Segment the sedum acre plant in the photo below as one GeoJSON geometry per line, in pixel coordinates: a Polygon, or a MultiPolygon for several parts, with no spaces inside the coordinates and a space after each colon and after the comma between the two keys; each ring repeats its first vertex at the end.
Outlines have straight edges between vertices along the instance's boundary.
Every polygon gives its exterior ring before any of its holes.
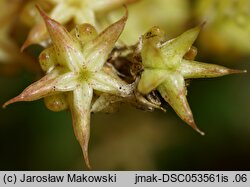
{"type": "MultiPolygon", "coordinates": [[[[62,1],[46,0],[47,3],[42,3],[42,8],[49,11],[49,17],[38,5],[37,8],[44,22],[35,17],[35,22],[27,24],[33,25],[28,37],[21,49],[35,43],[43,44],[45,48],[39,55],[39,62],[44,75],[41,79],[28,86],[21,94],[6,102],[3,107],[16,102],[37,100],[43,98],[47,108],[55,112],[69,109],[72,115],[74,133],[82,149],[86,165],[91,168],[88,156],[88,147],[90,135],[90,116],[92,112],[115,112],[121,103],[127,103],[137,108],[148,111],[158,109],[165,111],[162,102],[167,102],[175,111],[181,119],[202,135],[205,135],[196,125],[186,97],[187,93],[186,80],[196,78],[209,78],[222,76],[235,73],[242,73],[247,71],[229,69],[221,66],[194,61],[197,51],[193,45],[203,25],[193,28],[173,39],[168,40],[165,31],[159,27],[155,26],[139,38],[137,44],[129,46],[122,44],[119,38],[122,33],[128,18],[128,12],[127,8],[124,16],[104,29],[100,29],[95,19],[95,11],[113,9],[123,3],[134,2],[130,0],[119,1],[114,0],[105,6],[99,1],[62,1]],[[73,19],[73,26],[68,27],[67,22],[73,19]],[[66,9],[68,14],[62,16],[66,9]]],[[[23,10],[22,15],[28,14],[35,1],[30,1],[23,10]]]]}

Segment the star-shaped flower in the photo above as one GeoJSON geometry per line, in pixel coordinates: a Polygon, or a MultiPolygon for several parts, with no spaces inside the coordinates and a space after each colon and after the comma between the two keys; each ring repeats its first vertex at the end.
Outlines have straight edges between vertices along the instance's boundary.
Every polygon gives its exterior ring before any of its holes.
{"type": "Polygon", "coordinates": [[[106,72],[103,66],[121,33],[127,20],[127,14],[118,21],[111,25],[98,35],[93,25],[87,24],[79,25],[70,33],[59,23],[45,15],[45,13],[38,8],[45,22],[52,41],[52,45],[41,53],[39,58],[41,67],[46,74],[43,78],[27,87],[21,94],[5,103],[4,107],[12,103],[22,101],[33,101],[41,98],[45,98],[46,106],[52,110],[59,111],[69,107],[72,114],[74,132],[78,141],[81,146],[87,167],[90,167],[88,156],[88,145],[90,133],[90,110],[94,90],[96,94],[103,93],[107,93],[122,96],[120,97],[128,96],[133,92],[132,87],[123,81],[117,75],[106,72]]]}
{"type": "Polygon", "coordinates": [[[193,128],[200,133],[203,134],[197,127],[194,121],[192,113],[186,98],[187,92],[185,84],[185,79],[200,78],[205,78],[216,77],[234,73],[240,73],[246,71],[234,70],[217,65],[203,63],[183,58],[188,51],[190,50],[200,31],[201,26],[199,26],[185,32],[178,37],[168,41],[165,41],[165,32],[161,29],[157,27],[154,27],[142,37],[141,43],[142,47],[141,51],[142,63],[145,67],[138,85],[139,92],[146,94],[150,93],[153,90],[157,89],[165,101],[169,103],[182,120],[183,120],[193,128]]]}
{"type": "MultiPolygon", "coordinates": [[[[118,7],[120,7],[124,4],[132,3],[137,0],[111,0],[107,1],[93,0],[46,0],[47,4],[45,5],[48,6],[49,2],[52,6],[49,14],[51,18],[56,20],[60,23],[64,25],[68,24],[71,20],[75,24],[88,23],[98,28],[98,26],[96,18],[98,14],[109,11],[118,7]]],[[[44,22],[38,21],[32,28],[25,42],[22,47],[22,51],[27,47],[32,44],[39,44],[47,47],[49,37],[44,22]]],[[[25,11],[31,7],[29,3],[26,7],[25,11]]],[[[44,5],[43,1],[39,2],[39,1],[35,3],[38,3],[44,5]]],[[[32,1],[31,4],[35,4],[32,1]]],[[[22,14],[26,15],[25,13],[22,14]]]]}

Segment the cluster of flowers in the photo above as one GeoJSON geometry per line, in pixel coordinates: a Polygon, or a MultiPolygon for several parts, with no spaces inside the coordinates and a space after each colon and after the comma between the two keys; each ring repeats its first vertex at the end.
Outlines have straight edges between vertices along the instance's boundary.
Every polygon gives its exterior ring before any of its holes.
{"type": "Polygon", "coordinates": [[[186,80],[196,78],[206,78],[217,77],[235,73],[241,73],[245,71],[231,69],[217,65],[198,62],[194,60],[198,50],[193,45],[203,25],[202,24],[185,32],[174,39],[167,40],[165,31],[156,25],[140,37],[135,45],[128,46],[123,44],[119,39],[128,18],[128,11],[125,6],[125,16],[101,30],[97,23],[96,12],[107,11],[124,3],[134,2],[132,0],[112,1],[108,4],[97,0],[92,1],[74,0],[63,1],[51,0],[38,2],[37,11],[33,8],[35,1],[27,4],[22,16],[29,14],[34,16],[33,22],[28,24],[33,25],[27,39],[23,45],[22,50],[33,44],[39,44],[45,47],[39,57],[40,66],[45,75],[39,80],[30,85],[18,96],[6,102],[3,106],[22,101],[32,101],[44,98],[46,107],[54,112],[69,109],[72,115],[73,126],[75,135],[82,149],[86,165],[90,167],[88,156],[88,146],[90,135],[90,114],[97,112],[115,112],[121,103],[128,103],[140,109],[150,111],[156,109],[165,110],[162,106],[162,102],[167,102],[175,111],[181,119],[202,135],[204,134],[196,125],[186,97],[187,93],[186,80]],[[47,15],[42,9],[51,12],[47,15]],[[35,11],[39,12],[43,20],[39,16],[35,11]]]}

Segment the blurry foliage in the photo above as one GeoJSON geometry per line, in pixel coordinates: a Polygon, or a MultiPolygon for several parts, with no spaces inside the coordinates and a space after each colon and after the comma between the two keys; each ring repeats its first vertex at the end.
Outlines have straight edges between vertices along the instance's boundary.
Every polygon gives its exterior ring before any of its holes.
{"type": "MultiPolygon", "coordinates": [[[[250,99],[249,74],[231,76],[209,80],[205,79],[201,80],[191,81],[189,88],[188,99],[197,123],[206,133],[204,137],[195,133],[179,119],[171,108],[167,106],[167,112],[146,113],[127,107],[122,107],[120,112],[111,115],[95,114],[92,117],[91,129],[90,154],[94,169],[105,170],[204,170],[250,170],[250,164],[249,160],[250,154],[249,146],[250,138],[250,99]]],[[[205,25],[196,43],[201,53],[197,60],[204,59],[209,63],[222,64],[238,69],[250,69],[250,46],[249,39],[250,35],[249,0],[206,0],[202,1],[194,0],[161,1],[141,0],[128,6],[129,16],[125,29],[121,37],[121,41],[128,44],[135,44],[140,36],[153,26],[159,26],[165,29],[167,39],[178,35],[191,27],[206,21],[205,25]]],[[[6,110],[0,110],[0,169],[5,170],[84,170],[82,156],[72,130],[70,113],[66,112],[54,113],[46,110],[42,101],[37,101],[30,103],[19,103],[6,110]]],[[[7,0],[0,0],[0,86],[0,103],[4,103],[8,99],[16,95],[36,79],[40,72],[36,60],[42,49],[34,45],[30,47],[21,54],[19,50],[28,34],[29,28],[38,22],[40,18],[30,19],[36,17],[37,11],[29,13],[22,12],[32,7],[35,1],[7,0]]],[[[102,28],[120,18],[122,10],[116,10],[105,14],[100,22],[102,28]]],[[[45,11],[48,4],[44,4],[45,11]]],[[[53,9],[49,6],[47,10],[53,9]]],[[[71,27],[70,23],[66,25],[71,27]]]]}
{"type": "MultiPolygon", "coordinates": [[[[167,34],[167,38],[172,38],[170,37],[176,36],[182,32],[186,29],[185,27],[188,20],[190,11],[189,2],[185,0],[154,0],[152,3],[152,0],[139,0],[139,2],[132,4],[128,7],[129,13],[129,18],[126,24],[126,26],[121,36],[122,41],[129,45],[137,43],[139,37],[146,32],[153,26],[159,26],[163,28],[167,34]]],[[[110,13],[106,18],[113,21],[116,20],[118,16],[121,17],[122,11],[121,9],[110,13]]]]}
{"type": "Polygon", "coordinates": [[[27,69],[36,73],[38,73],[40,70],[39,66],[36,65],[35,62],[34,58],[24,53],[20,53],[20,50],[18,44],[17,38],[13,37],[16,35],[15,31],[18,20],[18,15],[20,11],[21,6],[21,2],[18,0],[11,0],[9,1],[5,0],[1,0],[0,3],[0,12],[1,10],[0,19],[0,25],[1,23],[0,32],[0,73],[8,75],[9,74],[14,74],[20,70],[20,67],[27,69]]]}
{"type": "Polygon", "coordinates": [[[103,2],[99,0],[30,0],[25,4],[23,9],[21,12],[21,20],[29,26],[32,27],[30,31],[27,38],[22,47],[22,50],[29,46],[33,44],[38,44],[42,45],[46,47],[49,41],[49,35],[47,31],[46,27],[42,19],[40,19],[40,16],[34,7],[37,3],[43,9],[49,12],[49,16],[64,25],[71,30],[75,26],[84,23],[88,23],[96,27],[100,30],[100,25],[99,23],[102,18],[105,17],[105,13],[117,8],[124,4],[132,3],[137,0],[111,0],[103,2]],[[29,18],[32,17],[32,19],[29,18]]]}
{"type": "Polygon", "coordinates": [[[194,16],[197,21],[206,21],[206,27],[201,35],[201,41],[206,50],[210,51],[214,54],[219,55],[226,55],[228,59],[236,55],[246,54],[250,54],[250,44],[247,39],[250,35],[250,0],[219,0],[221,1],[213,0],[204,0],[202,1],[197,1],[194,7],[194,16]]]}

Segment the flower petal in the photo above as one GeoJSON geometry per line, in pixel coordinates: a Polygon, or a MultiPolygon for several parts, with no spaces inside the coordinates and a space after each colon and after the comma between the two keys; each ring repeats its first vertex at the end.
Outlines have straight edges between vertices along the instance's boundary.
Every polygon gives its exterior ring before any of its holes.
{"type": "Polygon", "coordinates": [[[117,76],[111,73],[112,74],[107,74],[106,72],[102,71],[98,72],[96,72],[89,80],[89,82],[95,91],[96,90],[111,94],[119,95],[120,96],[125,96],[123,97],[130,95],[133,91],[133,86],[131,85],[129,85],[123,81],[117,76]]]}
{"type": "Polygon", "coordinates": [[[41,22],[32,27],[32,28],[29,33],[27,38],[21,48],[21,51],[23,51],[28,47],[33,44],[39,44],[43,46],[46,46],[48,44],[49,34],[47,32],[46,27],[44,23],[45,22],[41,22]]]}
{"type": "Polygon", "coordinates": [[[194,61],[185,60],[183,59],[180,67],[179,70],[184,77],[185,79],[190,78],[207,78],[218,77],[230,74],[239,73],[244,73],[247,71],[245,70],[235,70],[231,69],[218,65],[205,63],[194,61]]]}
{"type": "Polygon", "coordinates": [[[32,101],[37,100],[44,97],[52,95],[60,91],[68,91],[73,90],[77,85],[77,81],[76,83],[77,76],[73,73],[66,73],[60,76],[58,76],[58,72],[52,72],[36,82],[27,87],[21,94],[14,98],[6,102],[3,106],[4,107],[5,107],[10,104],[17,102],[26,101],[32,101]]]}
{"type": "Polygon", "coordinates": [[[158,48],[154,42],[149,40],[150,41],[147,41],[143,42],[143,46],[141,52],[142,59],[142,63],[145,69],[146,68],[165,68],[164,60],[165,60],[160,49],[158,48]]]}
{"type": "Polygon", "coordinates": [[[43,18],[47,28],[50,36],[53,43],[53,45],[57,59],[58,63],[68,68],[72,71],[79,71],[82,67],[82,62],[84,62],[84,59],[82,54],[81,51],[79,42],[73,38],[70,34],[61,24],[50,18],[37,6],[37,8],[43,18]]]}
{"type": "Polygon", "coordinates": [[[138,91],[143,94],[147,94],[155,89],[166,79],[168,72],[167,70],[155,69],[145,69],[142,74],[138,84],[138,91]]]}
{"type": "Polygon", "coordinates": [[[181,76],[177,74],[172,74],[168,76],[168,77],[165,81],[165,82],[161,84],[158,88],[158,90],[167,103],[168,102],[178,115],[181,119],[191,126],[194,129],[202,135],[204,135],[204,133],[203,132],[199,130],[194,121],[192,112],[187,101],[186,97],[187,91],[185,86],[185,82],[182,76],[181,76]]]}
{"type": "Polygon", "coordinates": [[[196,39],[200,31],[201,27],[202,26],[198,26],[196,27],[191,29],[185,32],[176,38],[173,39],[166,42],[166,44],[165,42],[161,48],[162,53],[165,59],[169,59],[164,63],[169,67],[175,67],[181,63],[181,60],[183,57],[189,50],[192,45],[196,39]]]}
{"type": "Polygon", "coordinates": [[[90,169],[90,164],[88,156],[88,146],[90,134],[90,107],[93,94],[93,90],[92,89],[87,83],[82,83],[84,84],[78,87],[71,93],[70,94],[69,100],[73,123],[73,127],[75,135],[82,149],[84,157],[86,164],[90,169]]]}
{"type": "Polygon", "coordinates": [[[106,61],[115,44],[123,30],[128,17],[128,13],[126,8],[126,12],[125,16],[118,21],[114,23],[107,28],[95,38],[95,39],[85,46],[84,51],[86,55],[87,64],[89,68],[93,71],[96,71],[101,69],[106,61]]]}

